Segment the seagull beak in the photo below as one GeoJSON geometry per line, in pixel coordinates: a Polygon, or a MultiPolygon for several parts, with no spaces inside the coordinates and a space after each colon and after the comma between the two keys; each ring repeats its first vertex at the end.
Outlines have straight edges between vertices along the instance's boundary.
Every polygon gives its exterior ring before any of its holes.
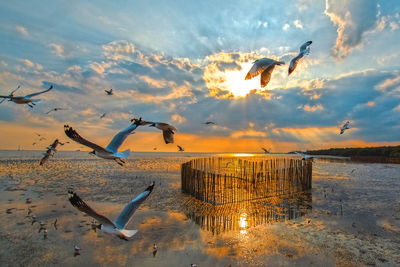
{"type": "Polygon", "coordinates": [[[91,154],[95,155],[95,150],[94,150],[90,152],[88,153],[91,154]]]}

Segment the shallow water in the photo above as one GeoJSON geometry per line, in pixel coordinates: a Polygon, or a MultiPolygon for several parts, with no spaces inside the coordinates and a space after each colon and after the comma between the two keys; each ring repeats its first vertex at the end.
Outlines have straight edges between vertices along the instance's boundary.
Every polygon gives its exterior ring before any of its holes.
{"type": "Polygon", "coordinates": [[[400,265],[400,165],[380,164],[370,164],[317,160],[313,166],[313,187],[310,194],[284,199],[280,198],[270,199],[260,205],[229,208],[214,210],[202,207],[192,198],[181,193],[180,186],[180,164],[189,160],[189,157],[208,156],[208,154],[162,153],[134,153],[124,168],[113,162],[96,158],[85,152],[59,152],[42,167],[38,163],[42,153],[38,151],[1,151],[0,156],[0,210],[1,214],[0,233],[0,266],[25,265],[29,266],[46,265],[82,266],[83,264],[109,266],[190,266],[191,262],[203,266],[353,266],[366,265],[389,266],[400,265]],[[67,198],[67,189],[72,188],[94,209],[112,219],[116,217],[128,201],[144,190],[151,181],[156,181],[152,195],[139,207],[127,229],[139,229],[138,233],[128,242],[109,235],[91,230],[91,218],[72,207],[67,198]],[[38,223],[31,224],[31,217],[27,215],[29,206],[38,221],[47,223],[48,236],[45,240],[43,232],[38,233],[39,227],[38,223]],[[74,256],[73,245],[81,247],[80,256],[74,256]],[[153,255],[153,243],[157,243],[157,253],[153,255]],[[57,231],[51,224],[57,219],[57,231]],[[33,203],[25,203],[29,197],[33,203]]]}

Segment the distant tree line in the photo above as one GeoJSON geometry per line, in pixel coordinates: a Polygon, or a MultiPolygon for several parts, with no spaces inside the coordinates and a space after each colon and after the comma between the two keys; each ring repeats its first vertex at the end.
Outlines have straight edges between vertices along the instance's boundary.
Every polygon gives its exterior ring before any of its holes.
{"type": "Polygon", "coordinates": [[[306,152],[307,154],[314,155],[329,155],[333,156],[354,157],[381,157],[400,158],[400,146],[383,146],[381,147],[377,147],[355,148],[333,148],[321,150],[311,150],[306,152]]]}

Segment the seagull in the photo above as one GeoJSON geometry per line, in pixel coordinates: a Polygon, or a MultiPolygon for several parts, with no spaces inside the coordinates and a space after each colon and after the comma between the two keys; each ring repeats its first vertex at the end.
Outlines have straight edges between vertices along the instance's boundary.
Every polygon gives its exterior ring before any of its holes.
{"type": "Polygon", "coordinates": [[[108,90],[103,90],[105,91],[107,95],[113,95],[113,90],[111,87],[111,89],[107,91],[108,90]]]}
{"type": "Polygon", "coordinates": [[[152,182],[144,191],[135,198],[128,203],[122,211],[116,220],[113,222],[106,217],[99,214],[87,205],[77,194],[72,191],[69,191],[69,200],[74,207],[92,217],[97,220],[101,224],[97,227],[101,230],[109,234],[115,235],[120,238],[126,240],[126,241],[138,232],[138,230],[128,230],[124,228],[128,224],[137,208],[142,204],[151,193],[154,186],[154,182],[152,182]]]}
{"type": "Polygon", "coordinates": [[[116,134],[106,148],[104,148],[85,139],[78,134],[73,128],[68,125],[64,125],[64,130],[66,135],[73,140],[81,144],[89,147],[94,150],[90,153],[102,158],[106,159],[115,160],[117,164],[122,166],[126,162],[121,158],[127,158],[130,154],[130,149],[118,153],[118,149],[129,135],[135,130],[138,126],[147,124],[147,122],[143,121],[139,118],[140,119],[133,119],[132,122],[133,122],[130,126],[116,134]]]}
{"type": "MultiPolygon", "coordinates": [[[[16,89],[15,89],[7,96],[12,97],[13,97],[13,95],[20,87],[20,85],[18,85],[16,89]]],[[[3,98],[0,102],[0,104],[4,102],[6,98],[3,98]]]]}
{"type": "Polygon", "coordinates": [[[80,252],[78,251],[82,250],[76,245],[74,245],[74,257],[78,256],[79,254],[80,256],[80,252]]]}
{"type": "Polygon", "coordinates": [[[203,124],[209,125],[213,125],[217,124],[211,121],[207,121],[204,123],[203,124]]]}
{"type": "Polygon", "coordinates": [[[57,151],[56,148],[59,145],[57,144],[63,145],[65,144],[58,141],[60,140],[56,139],[55,140],[51,145],[47,147],[48,150],[44,153],[42,154],[44,155],[40,162],[40,165],[42,165],[51,157],[55,155],[53,154],[57,151]]]}
{"type": "Polygon", "coordinates": [[[178,144],[177,146],[179,150],[177,150],[181,152],[185,150],[180,146],[178,144]]]}
{"type": "Polygon", "coordinates": [[[53,111],[64,110],[63,108],[54,108],[45,113],[46,114],[48,114],[53,111]]]}
{"type": "Polygon", "coordinates": [[[37,144],[36,142],[33,142],[32,145],[33,146],[37,144]]]}
{"type": "Polygon", "coordinates": [[[47,238],[47,230],[45,229],[44,228],[43,235],[44,240],[48,239],[47,238]]]}
{"type": "Polygon", "coordinates": [[[340,134],[342,134],[346,131],[344,130],[350,129],[349,125],[350,123],[350,121],[347,121],[340,129],[340,134]]]}
{"type": "Polygon", "coordinates": [[[174,143],[174,132],[178,130],[173,126],[169,124],[160,122],[154,122],[150,124],[150,127],[155,127],[163,131],[163,137],[166,144],[170,143],[174,143]]]}
{"type": "Polygon", "coordinates": [[[157,147],[154,147],[153,150],[157,150],[157,147]]]}
{"type": "Polygon", "coordinates": [[[100,117],[100,119],[104,118],[106,115],[106,113],[103,113],[100,117]]]}
{"type": "Polygon", "coordinates": [[[269,151],[272,149],[268,149],[268,151],[266,148],[262,147],[261,148],[264,152],[265,153],[267,154],[271,152],[269,151]]]}
{"type": "Polygon", "coordinates": [[[19,87],[12,92],[7,96],[0,96],[0,98],[6,99],[7,98],[10,100],[8,101],[12,101],[17,104],[26,104],[30,107],[33,108],[34,105],[37,105],[33,102],[37,102],[41,100],[39,99],[32,99],[32,97],[45,93],[53,89],[53,88],[52,84],[49,88],[49,89],[36,93],[31,94],[24,96],[16,96],[18,97],[13,96],[13,94],[17,89],[18,91],[19,87]]]}
{"type": "Polygon", "coordinates": [[[42,138],[39,138],[39,141],[48,140],[44,137],[40,137],[42,138]]]}
{"type": "Polygon", "coordinates": [[[295,151],[297,152],[294,152],[302,157],[302,160],[313,160],[314,158],[315,157],[299,152],[295,151]]]}
{"type": "Polygon", "coordinates": [[[59,229],[57,227],[57,217],[54,222],[51,224],[54,226],[55,230],[59,229]]]}
{"type": "Polygon", "coordinates": [[[288,75],[290,75],[295,69],[300,59],[304,57],[304,56],[309,54],[310,52],[310,46],[312,43],[312,41],[308,41],[301,45],[300,50],[298,55],[291,60],[288,71],[288,75]]]}
{"type": "Polygon", "coordinates": [[[153,257],[155,257],[157,252],[157,247],[155,243],[153,245],[153,257]]]}
{"type": "Polygon", "coordinates": [[[46,227],[46,223],[43,223],[41,220],[39,223],[40,227],[38,232],[40,233],[42,230],[46,230],[45,225],[46,227]]]}
{"type": "Polygon", "coordinates": [[[246,81],[255,77],[261,73],[261,78],[260,83],[261,81],[261,87],[264,88],[269,82],[271,78],[271,75],[274,69],[275,65],[282,65],[286,62],[278,61],[268,58],[262,58],[255,61],[254,64],[250,70],[247,74],[245,78],[246,81]]]}

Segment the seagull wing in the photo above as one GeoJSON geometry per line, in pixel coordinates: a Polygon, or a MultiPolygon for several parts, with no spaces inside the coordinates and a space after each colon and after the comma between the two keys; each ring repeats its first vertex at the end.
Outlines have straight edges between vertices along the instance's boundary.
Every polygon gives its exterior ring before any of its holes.
{"type": "Polygon", "coordinates": [[[137,124],[131,124],[130,126],[116,134],[113,138],[109,145],[104,149],[110,152],[115,153],[119,150],[118,149],[129,135],[137,128],[137,124]]]}
{"type": "Polygon", "coordinates": [[[308,41],[306,42],[300,46],[300,54],[302,54],[306,52],[307,52],[308,47],[312,44],[312,41],[308,41]]]}
{"type": "Polygon", "coordinates": [[[92,217],[98,221],[100,223],[104,225],[111,225],[112,227],[116,227],[113,222],[111,222],[108,218],[104,216],[99,214],[86,204],[77,194],[72,191],[68,191],[68,197],[70,202],[74,207],[92,217]]]}
{"type": "Polygon", "coordinates": [[[152,184],[145,189],[145,191],[140,194],[135,198],[128,203],[123,210],[116,220],[115,219],[114,223],[118,229],[122,230],[128,224],[137,208],[142,204],[151,193],[153,189],[154,185],[154,181],[152,184]]]}
{"type": "Polygon", "coordinates": [[[49,88],[49,89],[36,93],[30,94],[31,95],[26,95],[25,98],[29,98],[45,93],[53,89],[53,85],[52,84],[49,88]]]}
{"type": "Polygon", "coordinates": [[[262,58],[262,59],[255,61],[252,67],[245,77],[245,80],[248,80],[254,77],[255,77],[261,73],[269,66],[273,63],[275,62],[275,60],[267,58],[262,58]]]}
{"type": "Polygon", "coordinates": [[[180,151],[184,151],[184,150],[181,146],[177,145],[177,147],[178,147],[180,151]]]}
{"type": "Polygon", "coordinates": [[[168,128],[167,130],[163,130],[163,137],[166,144],[170,143],[174,143],[174,134],[173,130],[172,130],[168,128]]]}
{"type": "Polygon", "coordinates": [[[271,78],[272,73],[274,69],[275,65],[270,65],[262,72],[261,77],[260,83],[262,88],[266,86],[269,82],[271,78]]]}
{"type": "Polygon", "coordinates": [[[107,152],[104,148],[89,141],[80,136],[73,128],[67,125],[64,125],[64,130],[66,135],[70,138],[76,142],[91,148],[97,151],[107,152]]]}
{"type": "Polygon", "coordinates": [[[43,165],[49,158],[51,154],[52,153],[44,153],[44,157],[41,159],[40,164],[41,165],[43,165]]]}
{"type": "Polygon", "coordinates": [[[301,57],[302,59],[302,54],[300,54],[298,55],[291,60],[288,71],[288,75],[289,75],[294,71],[297,66],[297,65],[299,61],[301,57]]]}

